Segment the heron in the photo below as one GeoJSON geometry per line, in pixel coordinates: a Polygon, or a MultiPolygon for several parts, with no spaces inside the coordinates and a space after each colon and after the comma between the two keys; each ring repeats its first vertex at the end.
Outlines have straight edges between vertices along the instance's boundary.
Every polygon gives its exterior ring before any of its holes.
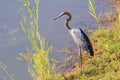
{"type": "Polygon", "coordinates": [[[89,38],[88,37],[82,29],[77,27],[73,28],[70,28],[69,25],[70,20],[71,22],[72,17],[70,13],[66,11],[65,11],[61,13],[55,18],[52,20],[55,20],[65,15],[68,16],[65,21],[65,25],[67,29],[67,30],[73,38],[74,42],[76,43],[79,50],[77,51],[79,51],[78,54],[80,62],[79,63],[79,67],[82,67],[82,59],[83,49],[87,51],[90,55],[90,56],[94,56],[94,53],[92,45],[89,38]]]}

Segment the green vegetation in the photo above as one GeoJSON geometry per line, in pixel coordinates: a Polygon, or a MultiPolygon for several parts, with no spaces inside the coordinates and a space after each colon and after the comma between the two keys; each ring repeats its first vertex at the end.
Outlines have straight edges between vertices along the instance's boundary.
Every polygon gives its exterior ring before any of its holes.
{"type": "Polygon", "coordinates": [[[7,67],[6,65],[0,62],[0,68],[4,73],[0,73],[0,79],[5,80],[9,80],[7,79],[11,80],[14,80],[13,76],[8,72],[7,67]],[[3,74],[5,73],[5,75],[3,74]]]}
{"type": "Polygon", "coordinates": [[[86,57],[84,61],[84,69],[83,71],[78,73],[74,75],[72,75],[67,79],[71,80],[75,79],[90,80],[88,79],[93,80],[101,79],[104,80],[116,80],[120,79],[120,75],[119,77],[120,71],[119,73],[120,69],[120,35],[119,37],[120,33],[120,27],[117,26],[119,25],[115,25],[106,30],[103,30],[104,37],[99,36],[101,35],[99,31],[95,31],[91,36],[92,38],[90,39],[94,41],[93,44],[95,50],[95,54],[94,58],[90,58],[86,57]]]}
{"type": "Polygon", "coordinates": [[[50,64],[50,55],[52,48],[51,46],[48,46],[48,44],[45,38],[41,37],[40,32],[38,26],[38,12],[39,0],[34,0],[34,7],[31,7],[29,0],[24,0],[24,7],[26,7],[28,11],[29,17],[24,15],[22,15],[24,20],[21,24],[21,26],[32,46],[32,49],[28,49],[27,52],[29,55],[30,56],[23,55],[25,54],[19,54],[27,61],[28,65],[28,70],[33,79],[38,80],[99,80],[97,79],[106,80],[116,80],[120,79],[120,75],[119,77],[120,71],[120,26],[119,22],[120,18],[120,16],[118,13],[118,18],[116,22],[111,24],[111,26],[110,27],[106,29],[102,29],[102,25],[100,19],[101,13],[98,17],[97,15],[96,8],[92,0],[89,0],[89,12],[91,16],[95,19],[98,25],[98,30],[94,31],[92,35],[91,34],[91,39],[95,53],[95,57],[91,57],[87,55],[83,55],[84,62],[83,67],[84,65],[84,69],[80,71],[78,71],[77,67],[74,67],[69,73],[63,74],[55,74],[55,64],[50,64]],[[102,30],[102,34],[101,32],[102,30]]]}
{"type": "Polygon", "coordinates": [[[34,1],[34,6],[32,7],[30,2],[28,1],[30,0],[23,0],[24,2],[23,7],[24,5],[25,10],[27,7],[27,11],[29,12],[25,13],[29,15],[22,15],[24,21],[21,23],[20,24],[23,30],[26,35],[32,46],[32,49],[28,49],[27,52],[29,56],[29,57],[23,54],[19,54],[27,61],[28,65],[28,70],[30,74],[33,78],[33,79],[38,80],[47,80],[54,79],[55,65],[51,64],[50,63],[50,57],[51,59],[50,55],[52,48],[52,46],[48,46],[48,44],[46,40],[44,39],[46,38],[41,37],[38,25],[38,19],[39,21],[38,16],[39,16],[38,14],[39,0],[34,0],[33,3],[34,1]]]}
{"type": "MultiPolygon", "coordinates": [[[[69,75],[68,80],[99,80],[97,79],[104,80],[119,80],[120,78],[119,73],[120,75],[120,28],[119,19],[119,15],[117,15],[118,21],[117,21],[113,23],[111,23],[110,27],[106,29],[102,30],[102,34],[101,34],[100,30],[98,30],[94,31],[92,35],[91,36],[91,40],[94,48],[95,54],[96,55],[92,58],[85,56],[84,59],[84,70],[80,72],[77,72],[73,75],[69,75]]],[[[92,0],[89,0],[89,5],[94,5],[93,3],[94,2],[91,3],[92,0]]],[[[97,14],[95,13],[89,13],[95,18],[93,14],[97,14]]],[[[94,7],[94,11],[95,10],[95,6],[94,7]]],[[[99,26],[99,23],[98,24],[99,26]]]]}
{"type": "Polygon", "coordinates": [[[88,3],[89,7],[88,6],[89,10],[89,14],[96,20],[98,25],[98,29],[102,31],[102,25],[100,20],[101,14],[101,12],[98,16],[96,9],[96,8],[92,0],[89,0],[89,5],[88,3]]]}
{"type": "MultiPolygon", "coordinates": [[[[39,22],[38,8],[39,6],[39,0],[33,0],[33,1],[32,5],[29,1],[30,0],[21,0],[25,3],[23,5],[23,9],[24,11],[28,10],[22,15],[23,19],[23,22],[20,23],[21,27],[22,28],[30,43],[32,47],[27,50],[27,54],[25,54],[21,53],[20,56],[27,62],[28,66],[28,70],[33,80],[119,80],[120,78],[120,10],[116,4],[115,10],[117,14],[115,18],[111,21],[111,16],[107,16],[109,22],[113,22],[115,23],[110,23],[111,25],[105,29],[101,29],[103,28],[100,17],[102,15],[101,12],[98,16],[96,9],[96,8],[92,0],[89,0],[89,12],[91,16],[95,19],[98,25],[98,30],[95,31],[90,35],[93,46],[95,53],[94,57],[90,57],[89,55],[83,55],[84,62],[83,65],[84,66],[83,70],[79,70],[78,67],[78,63],[77,65],[75,64],[74,68],[67,73],[56,73],[56,63],[55,65],[52,61],[52,57],[50,55],[52,51],[52,46],[49,46],[47,41],[41,36],[38,22],[39,22]]],[[[4,74],[0,73],[0,79],[5,80],[14,80],[13,76],[7,71],[7,66],[2,63],[0,63],[0,68],[4,73],[4,74]],[[5,73],[6,76],[4,76],[5,73]]],[[[64,63],[57,67],[62,67],[68,65],[72,59],[73,53],[75,53],[65,48],[64,51],[65,52],[71,55],[68,59],[66,59],[64,63]]],[[[116,1],[115,4],[119,2],[119,0],[114,0],[116,1]]]]}
{"type": "Polygon", "coordinates": [[[84,70],[73,75],[70,75],[68,78],[68,80],[80,80],[78,79],[87,80],[96,80],[100,79],[105,80],[119,80],[120,78],[119,73],[120,75],[120,27],[119,27],[120,25],[115,25],[117,24],[119,23],[117,23],[115,24],[112,25],[112,26],[105,30],[103,30],[103,36],[101,36],[101,32],[100,34],[99,30],[95,31],[91,36],[91,38],[93,45],[95,53],[95,56],[92,58],[88,58],[90,57],[85,56],[84,61],[84,70]]]}

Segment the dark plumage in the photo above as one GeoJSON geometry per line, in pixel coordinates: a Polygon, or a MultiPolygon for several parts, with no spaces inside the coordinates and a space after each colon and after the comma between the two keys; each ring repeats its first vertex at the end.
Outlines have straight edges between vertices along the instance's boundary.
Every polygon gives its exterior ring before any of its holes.
{"type": "Polygon", "coordinates": [[[87,42],[88,43],[84,46],[88,53],[90,53],[91,56],[94,56],[94,52],[90,41],[86,34],[85,34],[81,28],[79,28],[81,32],[84,36],[83,36],[85,40],[83,40],[87,42]]]}

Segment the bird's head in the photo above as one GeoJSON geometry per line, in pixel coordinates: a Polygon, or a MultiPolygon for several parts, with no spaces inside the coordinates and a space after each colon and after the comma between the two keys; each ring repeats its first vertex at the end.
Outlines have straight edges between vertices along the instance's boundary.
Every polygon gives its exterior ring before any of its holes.
{"type": "Polygon", "coordinates": [[[71,19],[71,14],[69,12],[63,11],[65,12],[61,12],[56,18],[52,19],[55,20],[63,16],[63,15],[67,15],[68,16],[67,20],[70,21],[71,19]]]}

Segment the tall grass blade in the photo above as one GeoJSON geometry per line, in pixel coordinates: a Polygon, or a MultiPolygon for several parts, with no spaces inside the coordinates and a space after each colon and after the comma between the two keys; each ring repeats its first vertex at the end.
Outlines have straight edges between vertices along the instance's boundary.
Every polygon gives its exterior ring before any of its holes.
{"type": "Polygon", "coordinates": [[[102,33],[102,25],[100,19],[101,14],[100,13],[98,17],[97,13],[96,8],[92,0],[89,0],[88,4],[89,8],[88,6],[89,10],[89,13],[97,22],[99,30],[101,30],[102,33]]]}

